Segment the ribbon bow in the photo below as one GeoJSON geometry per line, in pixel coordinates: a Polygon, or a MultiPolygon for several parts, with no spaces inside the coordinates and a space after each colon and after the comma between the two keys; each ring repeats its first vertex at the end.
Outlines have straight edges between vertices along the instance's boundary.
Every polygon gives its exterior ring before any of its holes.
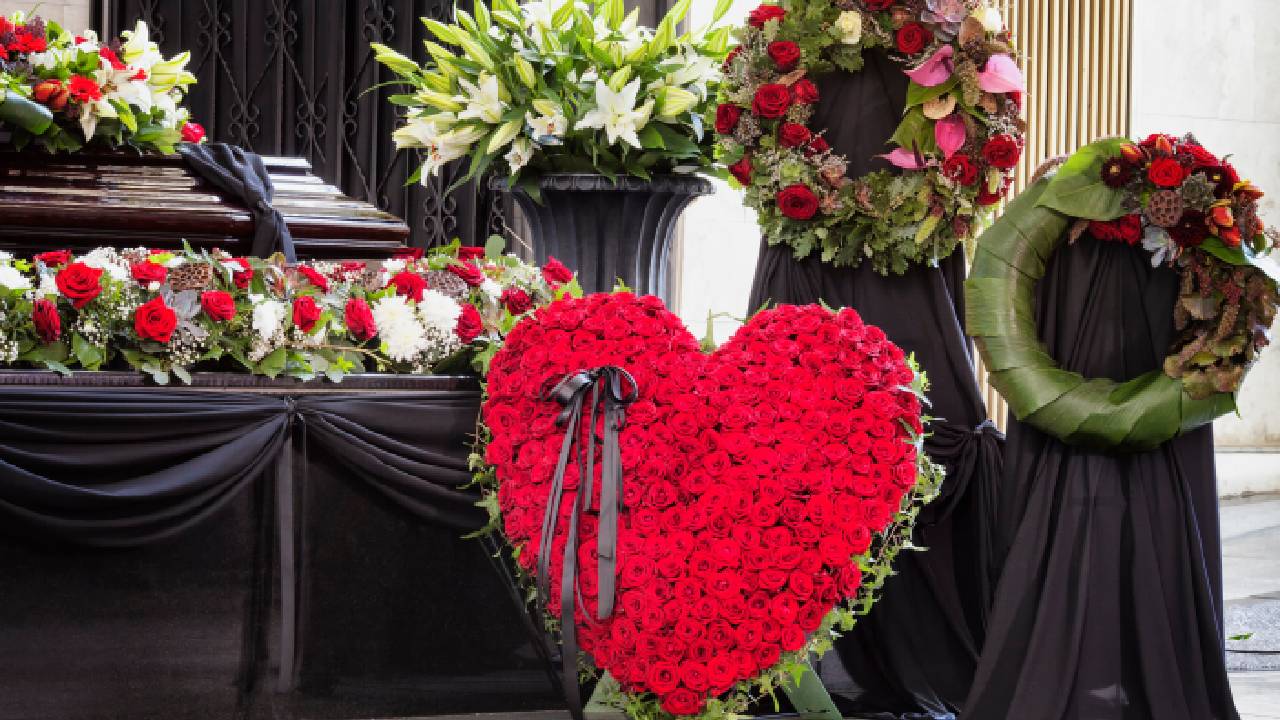
{"type": "Polygon", "coordinates": [[[626,407],[637,399],[639,390],[635,380],[626,370],[611,365],[591,370],[583,370],[567,376],[546,394],[544,399],[557,401],[564,408],[557,419],[557,426],[565,428],[565,435],[552,483],[544,517],[537,567],[539,596],[544,605],[550,602],[552,548],[558,524],[567,468],[572,456],[579,465],[579,490],[575,496],[564,553],[561,580],[562,684],[570,710],[576,720],[582,719],[582,704],[577,681],[577,645],[574,613],[576,600],[580,597],[577,568],[579,519],[583,512],[598,514],[598,620],[611,617],[614,608],[617,562],[618,521],[622,500],[622,469],[618,436],[625,423],[626,407]],[[601,483],[598,504],[593,487],[597,443],[600,447],[601,483]],[[585,408],[589,408],[586,447],[579,442],[585,408]],[[603,418],[603,436],[597,436],[597,424],[603,418]]]}

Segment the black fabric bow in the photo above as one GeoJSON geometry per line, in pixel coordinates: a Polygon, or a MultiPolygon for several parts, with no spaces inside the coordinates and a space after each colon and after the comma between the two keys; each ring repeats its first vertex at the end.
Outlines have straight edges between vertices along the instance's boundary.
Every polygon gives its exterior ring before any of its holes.
{"type": "Polygon", "coordinates": [[[544,516],[537,568],[539,596],[545,607],[550,602],[552,553],[569,460],[575,456],[579,470],[579,490],[575,496],[564,553],[560,589],[562,656],[562,683],[567,703],[575,720],[583,720],[583,706],[577,679],[577,642],[574,612],[579,593],[577,568],[579,519],[583,512],[598,512],[598,620],[605,620],[613,614],[617,564],[618,521],[622,500],[622,468],[620,455],[619,434],[625,423],[626,407],[637,399],[639,391],[635,379],[625,370],[610,365],[592,370],[583,370],[566,377],[544,397],[565,407],[557,419],[557,425],[566,429],[544,516]],[[600,446],[601,483],[599,504],[595,503],[593,486],[597,442],[600,446]],[[584,407],[589,407],[586,446],[579,443],[584,407]],[[603,436],[596,436],[597,423],[603,418],[603,436]]]}
{"type": "Polygon", "coordinates": [[[188,165],[204,179],[241,202],[248,208],[255,222],[255,231],[251,249],[252,256],[265,258],[278,251],[283,253],[287,262],[296,263],[297,257],[291,233],[282,215],[273,207],[274,185],[261,156],[238,147],[220,143],[181,145],[179,151],[188,165]]]}

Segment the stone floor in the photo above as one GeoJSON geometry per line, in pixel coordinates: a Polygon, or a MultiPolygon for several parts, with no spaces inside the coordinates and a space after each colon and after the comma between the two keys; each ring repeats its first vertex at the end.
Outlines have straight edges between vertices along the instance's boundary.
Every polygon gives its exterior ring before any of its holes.
{"type": "Polygon", "coordinates": [[[1251,636],[1228,641],[1228,662],[1237,704],[1243,720],[1280,720],[1280,495],[1264,495],[1223,502],[1222,509],[1226,626],[1228,636],[1251,636]]]}

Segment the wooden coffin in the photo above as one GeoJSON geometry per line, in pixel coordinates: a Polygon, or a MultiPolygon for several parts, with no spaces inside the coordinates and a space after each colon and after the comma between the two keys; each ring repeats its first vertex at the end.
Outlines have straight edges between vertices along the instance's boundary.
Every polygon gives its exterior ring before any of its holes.
{"type": "MultiPolygon", "coordinates": [[[[195,247],[219,248],[238,255],[248,254],[255,223],[246,208],[191,172],[178,156],[96,155],[51,156],[39,153],[0,152],[0,248],[21,255],[61,248],[81,249],[99,246],[179,248],[185,239],[195,247]]],[[[347,197],[338,189],[313,175],[306,160],[290,158],[265,158],[275,186],[274,204],[288,222],[300,258],[341,259],[374,259],[388,257],[407,244],[410,230],[401,220],[367,203],[347,197]]]]}

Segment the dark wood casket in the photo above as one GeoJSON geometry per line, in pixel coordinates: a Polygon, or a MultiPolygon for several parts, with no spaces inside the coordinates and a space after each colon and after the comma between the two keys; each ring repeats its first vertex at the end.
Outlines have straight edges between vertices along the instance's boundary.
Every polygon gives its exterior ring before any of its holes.
{"type": "MultiPolygon", "coordinates": [[[[196,247],[219,247],[234,254],[247,254],[255,223],[248,209],[194,174],[180,157],[119,154],[61,156],[0,152],[0,248],[20,256],[53,248],[130,247],[180,247],[184,239],[196,247]]],[[[410,230],[400,219],[349,196],[310,173],[310,164],[301,158],[265,158],[275,187],[274,204],[290,226],[299,258],[386,258],[407,244],[410,230]]]]}

